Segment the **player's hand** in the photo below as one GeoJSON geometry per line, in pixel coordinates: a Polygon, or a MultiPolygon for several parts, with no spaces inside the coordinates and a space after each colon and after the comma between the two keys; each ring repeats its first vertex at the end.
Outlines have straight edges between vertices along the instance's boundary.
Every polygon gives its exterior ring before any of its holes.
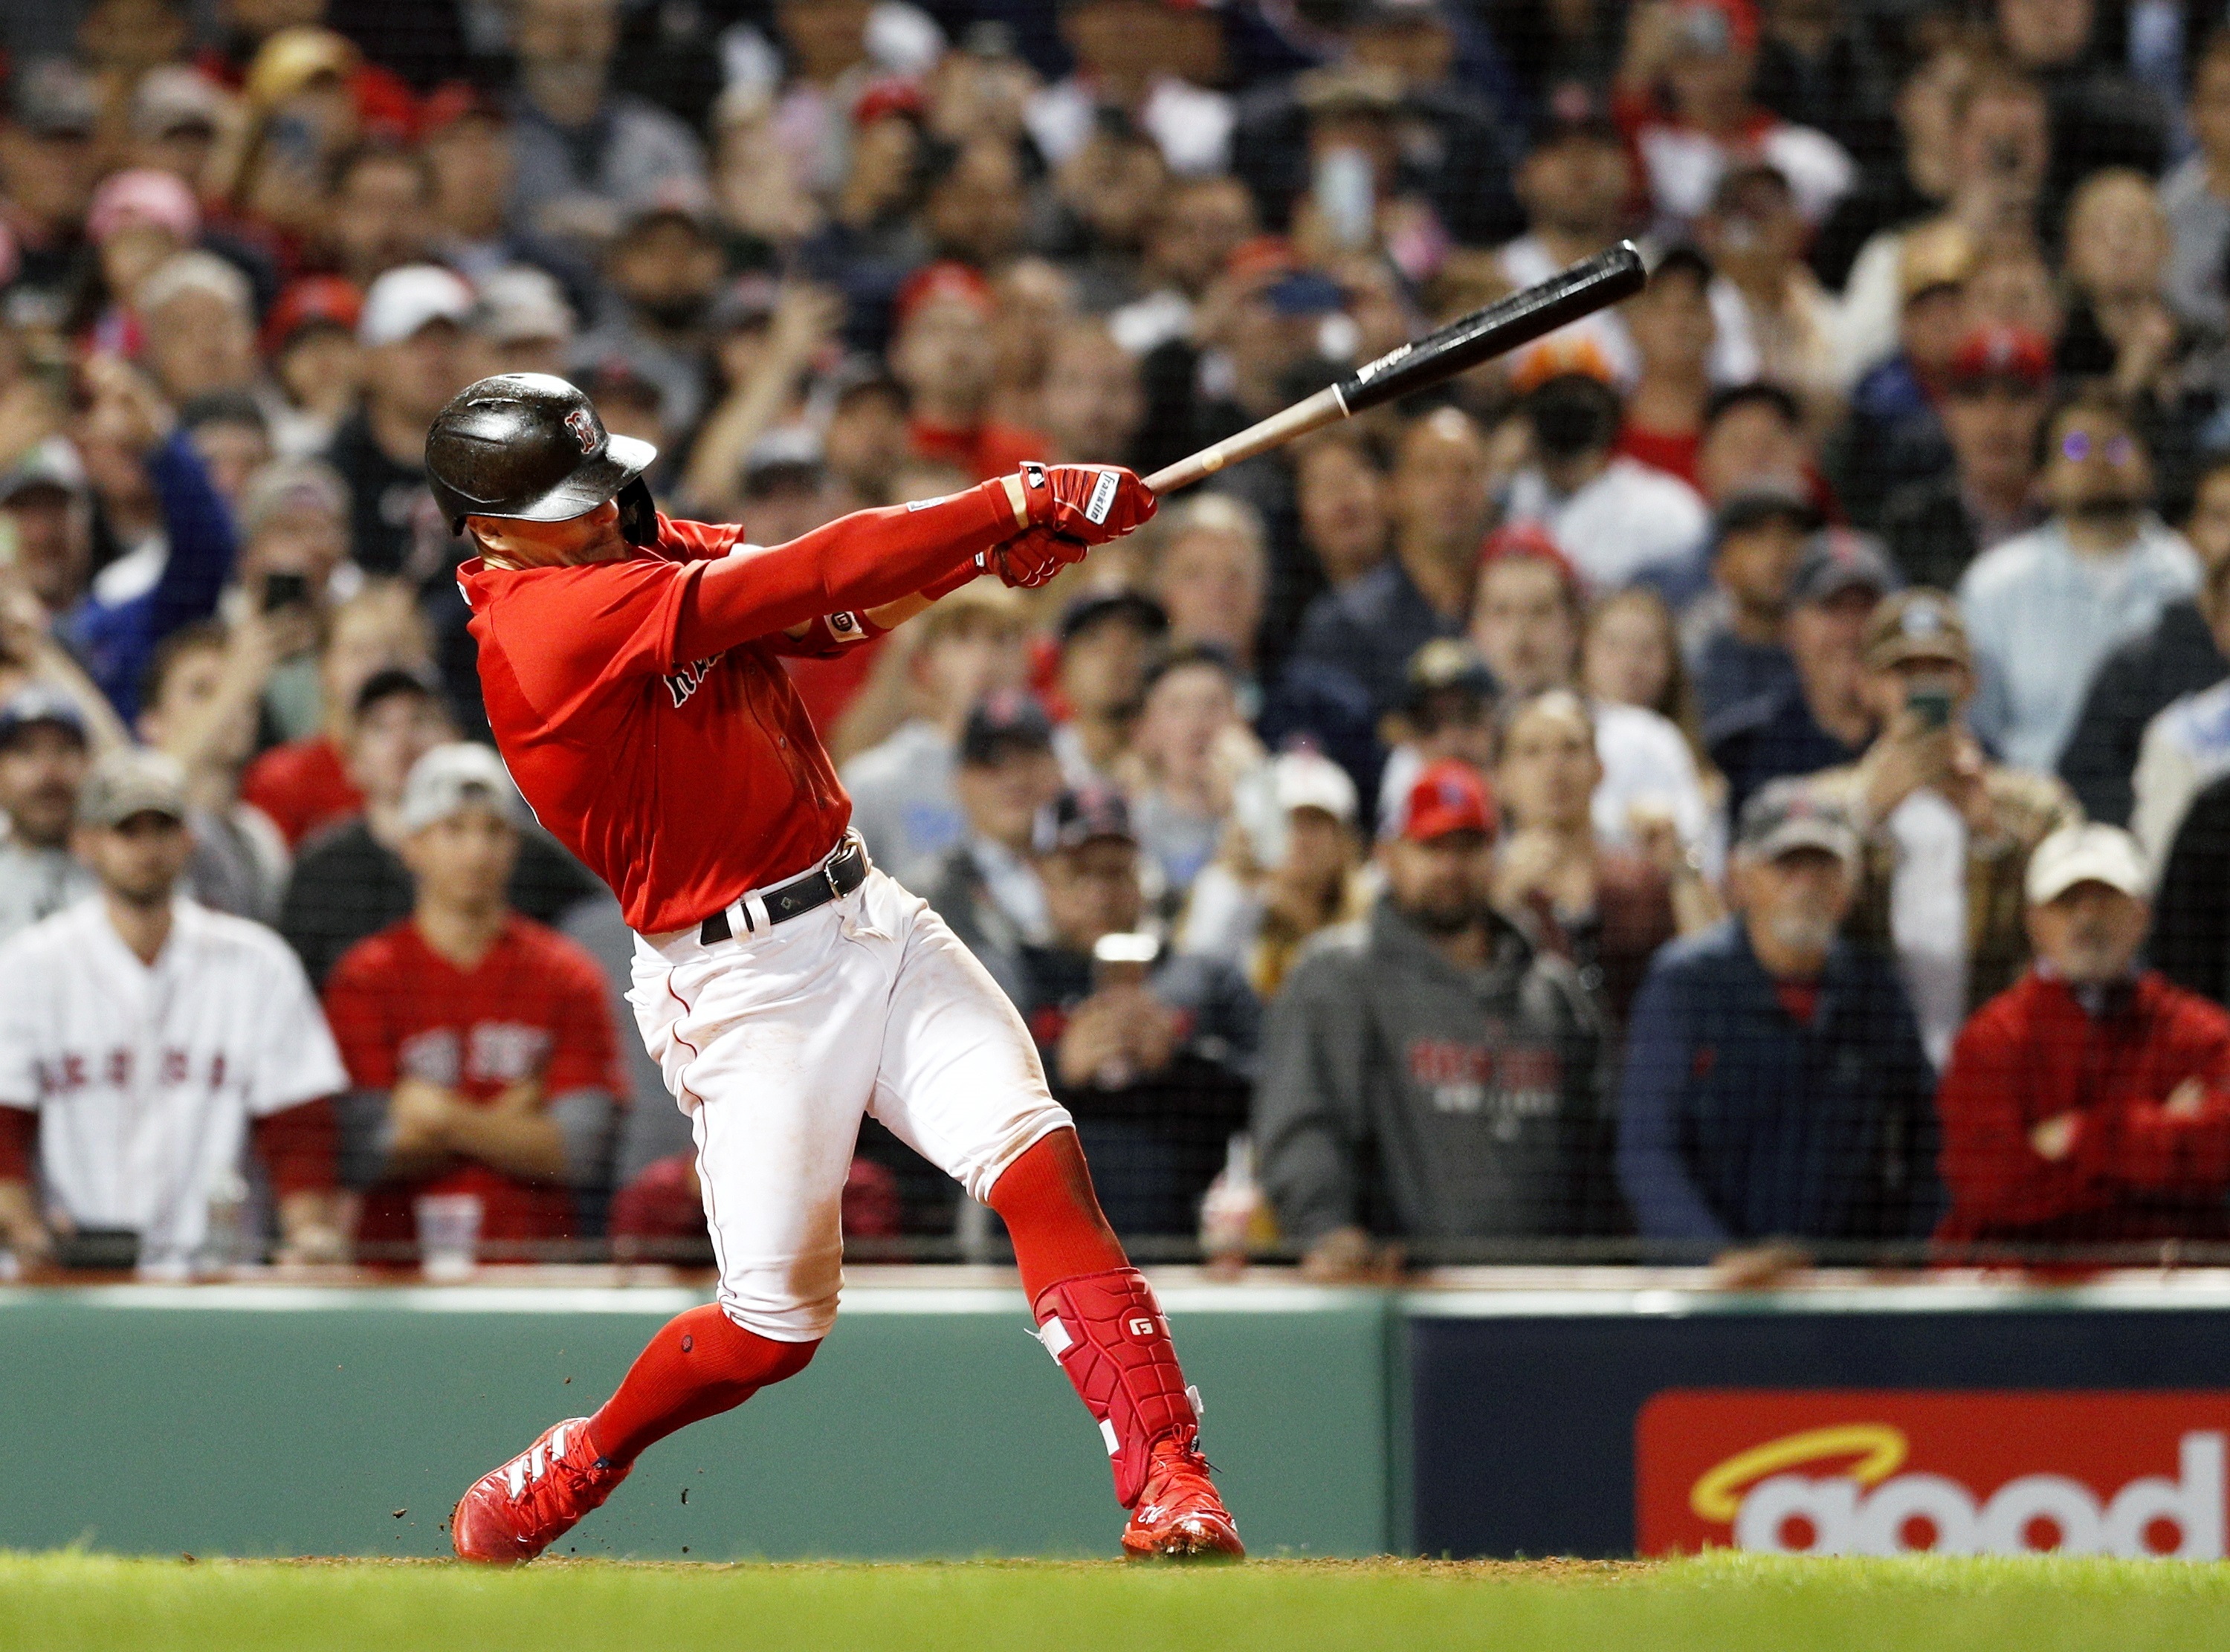
{"type": "Polygon", "coordinates": [[[1104,543],[1130,532],[1154,515],[1158,500],[1133,472],[1119,466],[1044,465],[1026,462],[1016,474],[1030,527],[1045,529],[1056,537],[1086,546],[1104,543]]]}
{"type": "Polygon", "coordinates": [[[1047,528],[1034,527],[994,549],[989,554],[990,568],[1009,588],[1033,588],[1042,586],[1068,567],[1084,560],[1087,546],[1058,537],[1047,528]]]}
{"type": "Polygon", "coordinates": [[[2079,1121],[2078,1114],[2071,1110],[2044,1120],[2032,1128],[2029,1133],[2029,1142],[2033,1151],[2041,1158],[2054,1162],[2063,1160],[2072,1152],[2079,1121]]]}

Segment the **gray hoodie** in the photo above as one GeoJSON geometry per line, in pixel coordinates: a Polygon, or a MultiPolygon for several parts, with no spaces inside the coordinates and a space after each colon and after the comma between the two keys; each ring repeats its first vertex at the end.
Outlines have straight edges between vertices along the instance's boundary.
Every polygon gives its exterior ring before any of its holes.
{"type": "Polygon", "coordinates": [[[1497,917],[1489,962],[1476,971],[1453,966],[1383,897],[1365,920],[1325,931],[1312,942],[1269,1012],[1253,1122],[1263,1179],[1288,1238],[1305,1246],[1335,1227],[1352,1224],[1417,1242],[1569,1237],[1616,1228],[1598,1190],[1608,1186],[1603,1042],[1599,1020],[1573,970],[1497,917]]]}

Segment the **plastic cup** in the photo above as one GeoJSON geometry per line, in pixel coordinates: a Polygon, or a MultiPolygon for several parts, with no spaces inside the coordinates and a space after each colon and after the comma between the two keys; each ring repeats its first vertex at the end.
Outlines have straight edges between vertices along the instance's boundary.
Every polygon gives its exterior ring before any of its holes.
{"type": "Polygon", "coordinates": [[[415,1210],[422,1266],[425,1277],[436,1282],[461,1280],[471,1276],[476,1268],[476,1248],[483,1212],[482,1200],[476,1193],[428,1194],[416,1199],[415,1210]]]}

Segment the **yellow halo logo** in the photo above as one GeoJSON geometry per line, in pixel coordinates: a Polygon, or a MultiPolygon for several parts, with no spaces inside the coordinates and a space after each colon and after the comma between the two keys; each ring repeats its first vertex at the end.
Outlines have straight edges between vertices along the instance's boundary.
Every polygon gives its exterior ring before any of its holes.
{"type": "Polygon", "coordinates": [[[1859,1459],[1846,1472],[1849,1478],[1867,1488],[1877,1484],[1898,1470],[1908,1456],[1908,1440],[1902,1430],[1886,1424],[1853,1424],[1810,1430],[1755,1446],[1728,1458],[1695,1481],[1689,1500],[1691,1509],[1703,1519],[1718,1523],[1732,1523],[1740,1510],[1740,1493],[1751,1483],[1776,1473],[1827,1458],[1853,1456],[1859,1459]]]}

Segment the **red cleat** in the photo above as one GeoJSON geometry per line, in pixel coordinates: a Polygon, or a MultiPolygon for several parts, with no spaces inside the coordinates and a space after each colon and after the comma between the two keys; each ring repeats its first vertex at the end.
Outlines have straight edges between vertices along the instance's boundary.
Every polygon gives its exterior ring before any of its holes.
{"type": "Polygon", "coordinates": [[[1135,1559],[1241,1559],[1246,1552],[1232,1518],[1209,1478],[1209,1465],[1186,1436],[1169,1436],[1153,1444],[1145,1486],[1121,1540],[1126,1558],[1135,1559]]]}
{"type": "Polygon", "coordinates": [[[458,1502],[450,1522],[454,1551],[461,1559],[492,1565],[513,1565],[533,1559],[603,1502],[627,1476],[632,1465],[616,1468],[592,1456],[585,1418],[572,1418],[549,1429],[526,1452],[476,1482],[458,1502]]]}

